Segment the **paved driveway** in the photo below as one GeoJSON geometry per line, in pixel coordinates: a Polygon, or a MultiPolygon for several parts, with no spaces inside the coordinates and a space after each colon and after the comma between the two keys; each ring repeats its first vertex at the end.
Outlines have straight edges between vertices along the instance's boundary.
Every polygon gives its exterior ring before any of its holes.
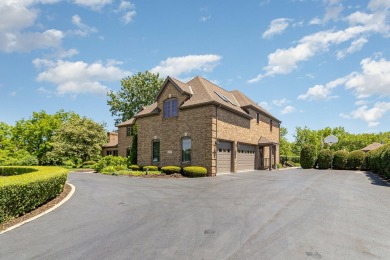
{"type": "Polygon", "coordinates": [[[76,193],[67,203],[45,216],[0,236],[0,259],[390,259],[390,187],[365,174],[345,171],[292,170],[288,171],[262,171],[220,176],[213,178],[185,179],[148,179],[71,173],[68,180],[76,186],[76,193]]]}

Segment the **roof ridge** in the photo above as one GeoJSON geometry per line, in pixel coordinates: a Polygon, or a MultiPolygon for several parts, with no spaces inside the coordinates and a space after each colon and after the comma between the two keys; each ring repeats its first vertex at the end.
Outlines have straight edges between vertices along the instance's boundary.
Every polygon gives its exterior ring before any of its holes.
{"type": "Polygon", "coordinates": [[[194,77],[197,78],[199,78],[199,80],[201,84],[206,91],[207,94],[211,100],[214,100],[208,88],[208,86],[207,88],[203,81],[203,78],[199,76],[194,77]]]}

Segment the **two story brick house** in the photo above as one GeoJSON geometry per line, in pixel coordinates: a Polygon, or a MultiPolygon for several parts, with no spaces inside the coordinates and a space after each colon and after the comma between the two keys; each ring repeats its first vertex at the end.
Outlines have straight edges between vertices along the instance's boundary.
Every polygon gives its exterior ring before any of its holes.
{"type": "Polygon", "coordinates": [[[155,103],[142,109],[135,117],[118,125],[118,155],[127,156],[132,143],[132,128],[136,122],[138,126],[138,164],[163,166],[168,165],[176,165],[180,166],[195,165],[206,167],[209,175],[213,176],[217,174],[257,169],[272,169],[279,160],[279,132],[281,122],[238,90],[228,91],[203,78],[198,76],[186,83],[168,76],[157,95],[155,103]]]}

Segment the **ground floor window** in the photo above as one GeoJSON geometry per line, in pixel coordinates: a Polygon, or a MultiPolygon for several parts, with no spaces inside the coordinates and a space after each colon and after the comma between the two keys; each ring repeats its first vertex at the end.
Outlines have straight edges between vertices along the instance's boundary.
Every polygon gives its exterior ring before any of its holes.
{"type": "Polygon", "coordinates": [[[186,137],[182,139],[182,162],[191,162],[191,153],[192,141],[190,137],[186,137]]]}
{"type": "Polygon", "coordinates": [[[118,156],[118,150],[107,150],[106,153],[107,156],[110,155],[114,156],[118,156]]]}
{"type": "Polygon", "coordinates": [[[160,141],[158,140],[153,140],[152,145],[152,161],[155,162],[159,162],[160,160],[160,141]]]}

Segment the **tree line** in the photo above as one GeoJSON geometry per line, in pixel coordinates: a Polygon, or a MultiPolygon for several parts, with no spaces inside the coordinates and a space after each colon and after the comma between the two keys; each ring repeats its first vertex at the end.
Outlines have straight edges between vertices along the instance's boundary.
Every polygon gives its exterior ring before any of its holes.
{"type": "Polygon", "coordinates": [[[280,154],[288,156],[299,156],[304,145],[308,144],[314,146],[317,153],[322,149],[330,149],[334,151],[342,150],[351,151],[359,150],[375,142],[387,144],[390,143],[390,132],[371,133],[353,134],[348,132],[341,126],[333,128],[328,127],[318,130],[313,130],[306,127],[296,127],[294,135],[294,142],[289,142],[286,137],[288,133],[287,129],[281,126],[280,149],[280,154]],[[338,139],[338,143],[334,144],[330,146],[323,141],[328,135],[335,135],[338,139]]]}
{"type": "Polygon", "coordinates": [[[53,114],[49,114],[44,111],[34,112],[29,119],[23,119],[16,121],[15,125],[9,125],[0,121],[0,165],[79,165],[87,161],[100,159],[101,145],[107,142],[107,138],[104,124],[100,124],[95,122],[91,119],[81,116],[73,112],[67,112],[60,110],[53,114]]]}

